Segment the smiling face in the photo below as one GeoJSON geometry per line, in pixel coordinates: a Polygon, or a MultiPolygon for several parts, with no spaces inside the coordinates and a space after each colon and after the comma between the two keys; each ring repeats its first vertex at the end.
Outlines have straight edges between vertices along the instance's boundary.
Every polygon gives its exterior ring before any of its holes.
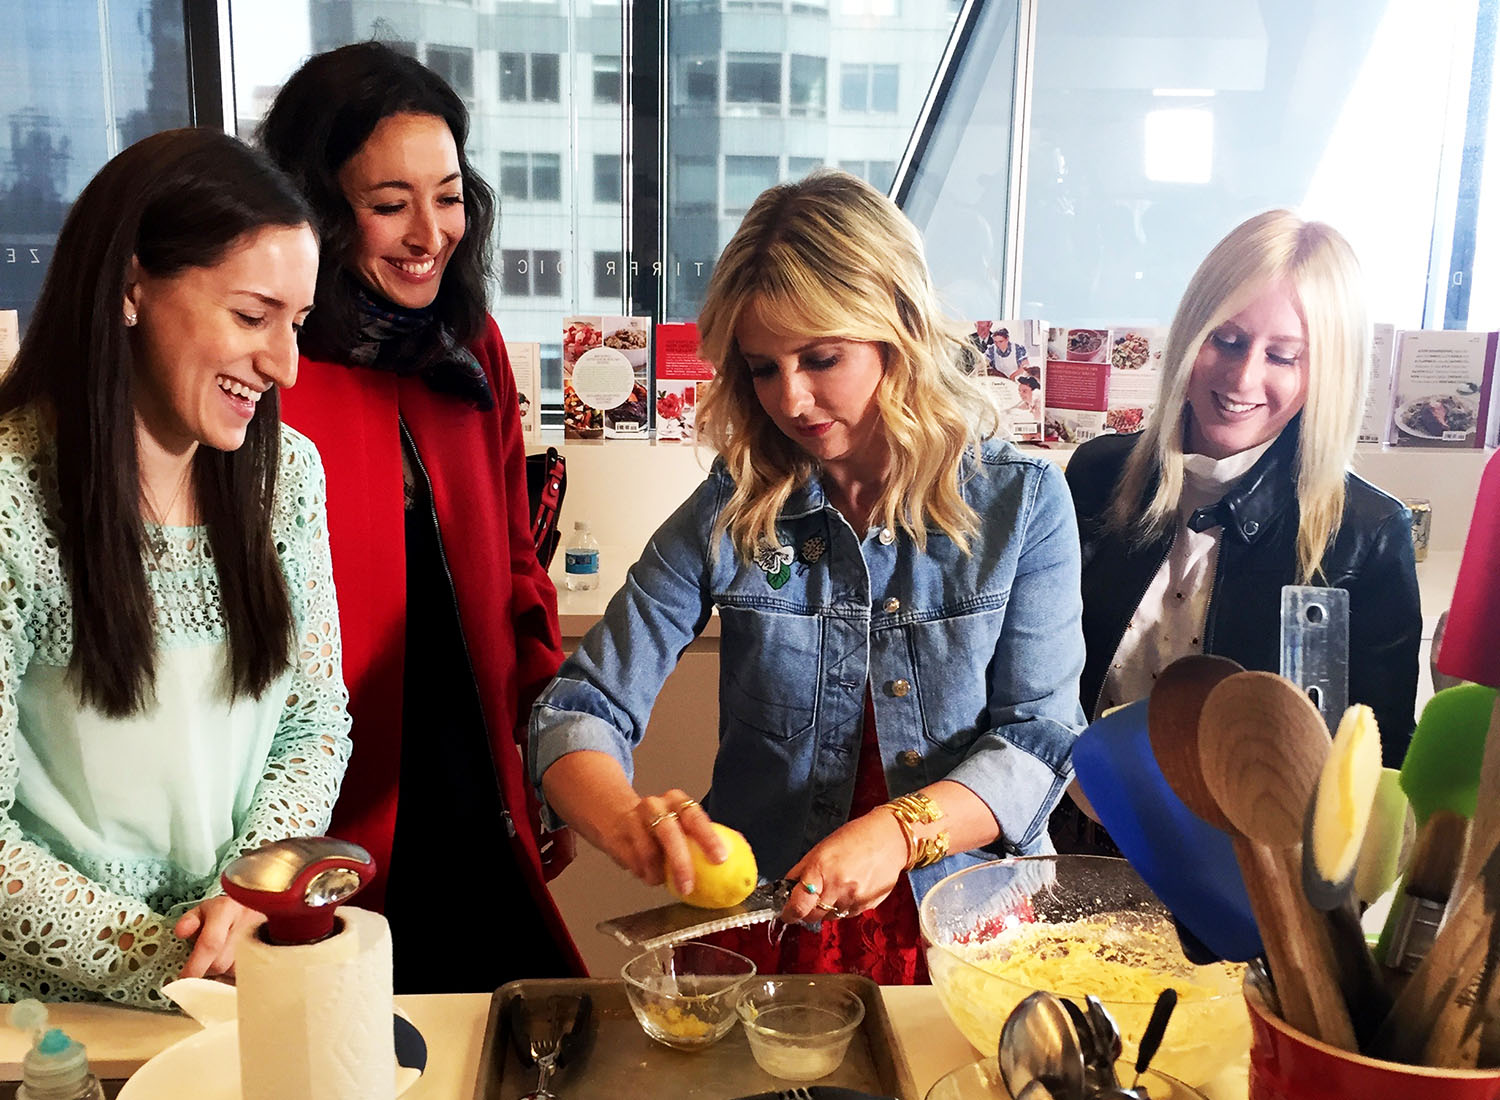
{"type": "Polygon", "coordinates": [[[884,465],[886,454],[884,427],[874,397],[884,371],[882,348],[878,343],[786,333],[768,325],[758,302],[743,312],[735,331],[736,344],[748,367],[757,399],[771,420],[785,435],[836,476],[844,472],[860,475],[884,465]]]}
{"type": "Polygon", "coordinates": [[[138,424],[166,451],[180,455],[199,443],[230,452],[241,446],[260,399],[272,385],[293,386],[297,371],[296,335],[312,306],[318,263],[318,242],[310,227],[264,227],[232,242],[222,259],[211,267],[189,267],[169,276],[154,276],[133,263],[124,311],[138,320],[130,331],[135,361],[135,401],[138,424]]]}
{"type": "Polygon", "coordinates": [[[446,123],[435,115],[404,113],[384,117],[358,151],[340,168],[339,182],[355,216],[358,239],[349,266],[364,284],[398,306],[410,309],[427,308],[436,298],[443,273],[466,228],[462,183],[456,143],[446,123]]]}
{"type": "Polygon", "coordinates": [[[1267,288],[1245,307],[1215,328],[1204,342],[1192,367],[1187,389],[1188,412],[1186,450],[1219,459],[1251,449],[1276,437],[1305,404],[1307,391],[1307,326],[1295,290],[1283,281],[1267,288]]]}

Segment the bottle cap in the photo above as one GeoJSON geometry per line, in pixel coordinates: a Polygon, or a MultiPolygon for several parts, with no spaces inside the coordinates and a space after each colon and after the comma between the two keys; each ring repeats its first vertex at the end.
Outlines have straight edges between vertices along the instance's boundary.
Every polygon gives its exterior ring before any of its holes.
{"type": "Polygon", "coordinates": [[[18,1029],[32,1032],[34,1044],[24,1057],[22,1064],[22,1083],[29,1091],[42,1095],[71,1095],[88,1077],[89,1070],[85,1046],[71,1039],[61,1028],[46,1029],[47,1007],[34,1000],[28,999],[17,1003],[11,1010],[10,1021],[18,1029]]]}
{"type": "Polygon", "coordinates": [[[575,531],[587,531],[589,527],[588,522],[583,520],[575,520],[573,526],[575,531]]]}

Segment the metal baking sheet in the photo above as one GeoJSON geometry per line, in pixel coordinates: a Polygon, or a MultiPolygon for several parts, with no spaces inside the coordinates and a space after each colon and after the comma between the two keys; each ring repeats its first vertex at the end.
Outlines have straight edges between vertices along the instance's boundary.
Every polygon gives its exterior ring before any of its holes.
{"type": "Polygon", "coordinates": [[[755,1063],[742,1027],[737,1024],[721,1041],[705,1049],[689,1052],[675,1050],[648,1038],[633,1015],[621,979],[523,979],[503,985],[492,997],[474,1100],[518,1100],[536,1086],[536,1070],[523,1066],[513,1051],[504,1010],[510,999],[522,993],[532,1000],[555,994],[589,993],[593,1001],[595,1035],[581,1058],[557,1072],[548,1088],[564,1100],[587,1100],[606,1096],[671,1097],[675,1100],[730,1100],[799,1085],[836,1085],[905,1100],[919,1100],[908,1064],[899,1047],[878,986],[865,976],[813,975],[811,980],[846,987],[861,997],[867,1011],[839,1070],[815,1082],[789,1082],[769,1075],[755,1063]]]}

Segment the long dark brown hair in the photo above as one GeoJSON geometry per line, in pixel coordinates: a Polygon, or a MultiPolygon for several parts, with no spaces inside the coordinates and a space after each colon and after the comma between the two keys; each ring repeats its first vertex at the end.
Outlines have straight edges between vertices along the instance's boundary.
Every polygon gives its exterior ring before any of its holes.
{"type": "MultiPolygon", "coordinates": [[[[166,277],[190,267],[213,267],[246,235],[264,227],[308,225],[311,213],[293,184],[262,155],[229,136],[205,128],[161,132],[130,147],[105,165],[78,197],[67,217],[18,357],[0,387],[0,415],[31,404],[55,419],[60,553],[72,596],[74,631],[71,665],[82,701],[116,718],[140,712],[154,700],[156,642],[141,509],[134,396],[137,363],[124,321],[127,275],[132,256],[151,276],[166,277]]],[[[227,635],[229,684],[232,695],[259,696],[290,663],[293,616],[270,525],[279,455],[279,409],[274,386],[258,404],[243,446],[231,453],[200,445],[193,460],[193,489],[213,550],[227,635]]]]}
{"type": "Polygon", "coordinates": [[[315,309],[304,328],[301,344],[311,355],[341,357],[357,342],[361,320],[356,297],[360,285],[349,264],[360,240],[355,215],[338,179],[341,168],[360,150],[383,118],[406,113],[436,116],[448,126],[456,147],[462,182],[466,228],[445,270],[432,309],[460,344],[476,339],[485,328],[495,197],[466,156],[469,116],[463,101],[441,77],[420,63],[379,42],[367,40],[313,56],[287,80],[255,134],[257,142],[298,184],[316,212],[322,243],[315,309]]]}

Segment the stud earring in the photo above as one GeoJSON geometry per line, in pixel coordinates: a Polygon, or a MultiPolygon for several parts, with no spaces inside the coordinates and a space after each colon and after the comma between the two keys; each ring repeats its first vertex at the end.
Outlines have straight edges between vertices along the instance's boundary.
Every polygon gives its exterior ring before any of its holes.
{"type": "Polygon", "coordinates": [[[133,312],[127,312],[124,317],[124,322],[127,327],[132,327],[136,325],[137,321],[137,314],[133,312]]]}

